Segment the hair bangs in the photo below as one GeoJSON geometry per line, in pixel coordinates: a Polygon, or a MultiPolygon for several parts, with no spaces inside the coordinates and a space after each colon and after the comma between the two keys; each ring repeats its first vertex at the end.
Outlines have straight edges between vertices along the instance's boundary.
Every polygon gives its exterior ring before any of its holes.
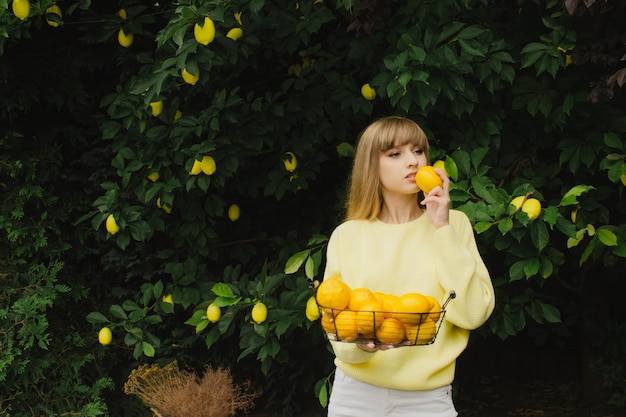
{"type": "Polygon", "coordinates": [[[424,132],[417,124],[410,120],[401,118],[390,118],[384,120],[381,124],[377,137],[378,147],[382,153],[392,148],[407,145],[417,146],[427,151],[428,148],[428,140],[424,132]]]}

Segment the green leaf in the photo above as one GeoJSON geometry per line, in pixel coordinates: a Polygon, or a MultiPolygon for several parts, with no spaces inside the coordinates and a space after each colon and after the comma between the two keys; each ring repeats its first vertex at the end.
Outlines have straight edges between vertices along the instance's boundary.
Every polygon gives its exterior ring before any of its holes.
{"type": "Polygon", "coordinates": [[[505,217],[498,222],[498,228],[502,234],[503,235],[504,235],[509,231],[511,230],[513,226],[513,222],[512,218],[508,217],[505,217]]]}
{"type": "Polygon", "coordinates": [[[112,315],[117,318],[125,320],[128,319],[126,313],[123,308],[119,305],[111,305],[109,309],[112,315]]]}
{"type": "Polygon", "coordinates": [[[617,246],[618,243],[616,234],[612,231],[606,228],[601,227],[597,230],[597,234],[598,238],[600,241],[602,243],[606,246],[617,246]]]}
{"type": "Polygon", "coordinates": [[[481,221],[483,222],[477,222],[474,226],[475,231],[479,234],[482,233],[486,231],[491,227],[492,223],[491,222],[487,222],[481,221]]]}
{"type": "Polygon", "coordinates": [[[313,279],[315,275],[315,265],[312,257],[310,256],[309,256],[305,264],[305,273],[308,279],[313,279]]]}
{"type": "Polygon", "coordinates": [[[540,252],[546,247],[549,242],[549,234],[546,226],[544,222],[539,221],[535,222],[532,222],[530,228],[530,234],[533,244],[537,249],[540,252]]]}
{"type": "Polygon", "coordinates": [[[558,206],[565,206],[574,205],[579,203],[578,197],[584,193],[590,190],[595,189],[595,187],[588,185],[576,185],[566,192],[558,206]]]}
{"type": "Polygon", "coordinates": [[[154,357],[155,353],[155,349],[153,345],[147,342],[143,341],[142,344],[142,349],[145,356],[150,357],[154,357]]]}
{"type": "Polygon", "coordinates": [[[92,312],[88,314],[86,318],[88,322],[96,324],[99,324],[110,323],[110,322],[102,313],[98,312],[92,312]]]}
{"type": "Polygon", "coordinates": [[[210,321],[206,319],[202,319],[196,326],[195,329],[195,333],[198,334],[201,332],[209,325],[210,321]]]}
{"type": "Polygon", "coordinates": [[[355,149],[354,145],[344,142],[339,144],[336,148],[337,152],[340,157],[350,157],[350,158],[354,157],[355,153],[355,149]]]}
{"type": "Polygon", "coordinates": [[[291,274],[295,273],[299,269],[309,256],[310,251],[311,250],[307,249],[296,253],[287,260],[284,271],[287,274],[291,274]]]}
{"type": "Polygon", "coordinates": [[[212,287],[211,291],[219,297],[223,297],[230,298],[235,297],[235,295],[232,290],[227,284],[223,283],[217,283],[212,287]]]}
{"type": "Polygon", "coordinates": [[[626,152],[625,143],[620,137],[619,135],[613,132],[608,132],[604,134],[604,143],[608,146],[615,149],[619,150],[623,152],[626,152]]]}
{"type": "Polygon", "coordinates": [[[525,277],[524,269],[526,261],[522,260],[518,261],[511,265],[509,269],[509,273],[510,279],[511,281],[515,281],[520,280],[525,277]]]}
{"type": "Polygon", "coordinates": [[[526,279],[530,278],[538,273],[541,265],[540,264],[539,260],[536,258],[531,258],[527,260],[526,260],[524,264],[524,272],[526,279]]]}
{"type": "Polygon", "coordinates": [[[200,309],[202,310],[196,310],[191,317],[184,322],[184,324],[193,326],[197,326],[203,319],[206,319],[206,310],[200,309]]]}
{"type": "Polygon", "coordinates": [[[548,322],[553,323],[560,323],[561,321],[560,311],[555,307],[551,305],[544,303],[540,303],[541,309],[542,312],[544,317],[548,322]]]}

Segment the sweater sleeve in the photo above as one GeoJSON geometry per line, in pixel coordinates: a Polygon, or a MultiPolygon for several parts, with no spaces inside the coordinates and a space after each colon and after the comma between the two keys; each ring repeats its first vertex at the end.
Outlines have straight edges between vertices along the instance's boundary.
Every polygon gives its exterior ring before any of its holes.
{"type": "Polygon", "coordinates": [[[437,272],[440,285],[448,292],[453,289],[456,293],[456,298],[450,301],[446,309],[446,320],[461,328],[472,330],[482,325],[489,317],[494,309],[495,301],[494,289],[487,269],[481,257],[477,247],[472,226],[466,215],[459,211],[450,211],[456,217],[451,219],[450,225],[439,228],[435,233],[435,242],[437,253],[441,255],[437,261],[437,272]]]}
{"type": "MultiPolygon", "coordinates": [[[[331,345],[335,354],[336,358],[346,363],[355,364],[366,362],[372,357],[373,353],[362,350],[356,344],[343,342],[331,341],[331,345]]],[[[339,242],[341,238],[341,233],[339,229],[337,229],[332,233],[327,246],[327,260],[324,275],[324,279],[336,273],[340,273],[341,271],[340,258],[341,260],[340,248],[341,246],[339,242]]]]}

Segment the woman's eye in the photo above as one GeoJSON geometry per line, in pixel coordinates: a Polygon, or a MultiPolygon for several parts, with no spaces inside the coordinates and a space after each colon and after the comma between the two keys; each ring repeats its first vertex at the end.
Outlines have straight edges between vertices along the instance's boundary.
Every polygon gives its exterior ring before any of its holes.
{"type": "Polygon", "coordinates": [[[425,152],[421,149],[416,149],[415,148],[414,153],[418,155],[421,155],[425,152]]]}
{"type": "Polygon", "coordinates": [[[400,153],[398,152],[391,152],[389,155],[389,157],[396,158],[400,156],[400,153]]]}

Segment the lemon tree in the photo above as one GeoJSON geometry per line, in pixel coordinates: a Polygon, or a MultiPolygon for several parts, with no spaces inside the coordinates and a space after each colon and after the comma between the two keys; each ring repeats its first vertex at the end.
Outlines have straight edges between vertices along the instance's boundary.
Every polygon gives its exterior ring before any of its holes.
{"type": "MultiPolygon", "coordinates": [[[[391,113],[407,115],[423,125],[433,145],[431,161],[441,161],[451,181],[452,205],[468,214],[497,289],[498,306],[491,320],[477,333],[496,340],[520,337],[573,346],[581,341],[607,363],[625,353],[612,336],[624,331],[612,286],[619,284],[626,254],[623,195],[626,166],[622,49],[597,46],[623,35],[619,2],[515,2],[457,1],[371,2],[358,9],[352,1],[281,4],[259,1],[156,2],[125,1],[123,5],[68,1],[38,1],[6,3],[0,17],[2,80],[0,182],[1,276],[6,279],[0,318],[3,327],[2,398],[14,398],[5,407],[35,406],[33,413],[125,414],[128,399],[116,397],[121,391],[107,375],[80,372],[98,358],[104,373],[117,376],[137,362],[183,357],[196,367],[209,360],[238,367],[265,388],[264,406],[297,416],[314,389],[323,405],[332,361],[319,326],[305,306],[319,284],[328,235],[340,220],[347,177],[358,133],[374,118],[391,113]],[[115,340],[107,348],[98,343],[97,333],[105,326],[115,330],[115,340]],[[250,312],[257,301],[267,306],[267,318],[254,323],[250,312]],[[532,211],[509,205],[518,196],[538,201],[532,211]],[[41,378],[56,364],[65,383],[41,378]],[[222,315],[215,323],[206,315],[209,304],[218,304],[222,315]],[[310,369],[290,359],[306,356],[310,369]],[[45,357],[35,366],[26,365],[30,357],[45,357]],[[238,220],[231,209],[234,201],[240,209],[238,220]],[[607,3],[617,12],[608,13],[600,5],[607,3]],[[99,394],[110,388],[109,403],[99,394]]],[[[399,337],[390,323],[389,341],[399,337]]]]}

